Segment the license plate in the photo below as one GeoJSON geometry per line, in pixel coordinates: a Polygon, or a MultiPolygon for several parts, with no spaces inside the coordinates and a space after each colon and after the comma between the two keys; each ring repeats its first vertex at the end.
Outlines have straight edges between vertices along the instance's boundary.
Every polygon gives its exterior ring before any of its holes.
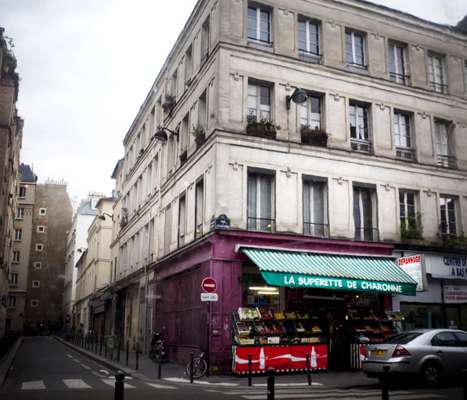
{"type": "Polygon", "coordinates": [[[371,351],[371,355],[376,356],[384,356],[385,352],[385,350],[376,349],[378,350],[373,350],[371,351]]]}

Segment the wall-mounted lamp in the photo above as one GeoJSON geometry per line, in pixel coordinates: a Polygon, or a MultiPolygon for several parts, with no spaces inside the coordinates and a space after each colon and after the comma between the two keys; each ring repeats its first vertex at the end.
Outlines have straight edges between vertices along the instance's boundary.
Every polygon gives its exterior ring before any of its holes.
{"type": "Polygon", "coordinates": [[[158,140],[164,143],[168,141],[168,132],[177,137],[177,139],[179,135],[178,132],[170,130],[170,129],[163,127],[159,126],[161,127],[158,127],[156,132],[153,137],[157,140],[158,140]]]}
{"type": "Polygon", "coordinates": [[[305,90],[304,90],[300,88],[296,88],[292,94],[291,96],[287,96],[286,98],[287,106],[288,111],[289,109],[292,101],[297,104],[300,104],[306,102],[308,98],[308,95],[305,90]]]}
{"type": "Polygon", "coordinates": [[[88,249],[84,247],[80,247],[82,248],[78,248],[76,251],[79,253],[82,253],[86,251],[88,249]]]}
{"type": "Polygon", "coordinates": [[[102,214],[97,217],[97,218],[101,220],[105,220],[106,219],[105,216],[107,216],[111,218],[112,219],[113,219],[113,215],[105,212],[102,213],[102,214]]]}

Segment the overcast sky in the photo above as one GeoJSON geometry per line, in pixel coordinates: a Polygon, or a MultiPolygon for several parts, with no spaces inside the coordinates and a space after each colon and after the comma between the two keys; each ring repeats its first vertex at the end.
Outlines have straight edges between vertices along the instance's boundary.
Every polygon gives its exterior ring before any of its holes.
{"type": "MultiPolygon", "coordinates": [[[[110,176],[117,160],[123,155],[122,140],[196,2],[190,0],[0,0],[0,25],[6,28],[5,34],[13,38],[20,76],[19,111],[25,122],[22,156],[22,161],[32,165],[41,182],[48,178],[63,179],[68,182],[70,196],[84,197],[90,190],[109,194],[114,186],[110,176]]],[[[456,24],[467,12],[467,0],[376,0],[374,1],[439,23],[456,24]]]]}

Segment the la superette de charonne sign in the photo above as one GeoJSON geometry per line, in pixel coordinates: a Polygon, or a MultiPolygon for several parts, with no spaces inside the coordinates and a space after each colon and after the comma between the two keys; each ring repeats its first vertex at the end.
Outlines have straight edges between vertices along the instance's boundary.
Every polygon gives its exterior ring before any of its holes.
{"type": "Polygon", "coordinates": [[[338,278],[309,276],[305,275],[268,272],[263,272],[262,274],[268,285],[294,287],[302,287],[328,289],[375,292],[410,295],[415,295],[416,284],[369,281],[365,280],[338,278]]]}

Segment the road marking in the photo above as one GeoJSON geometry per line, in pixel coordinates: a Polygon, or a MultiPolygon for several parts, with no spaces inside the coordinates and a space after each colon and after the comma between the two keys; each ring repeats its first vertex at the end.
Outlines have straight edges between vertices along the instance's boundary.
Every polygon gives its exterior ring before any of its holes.
{"type": "Polygon", "coordinates": [[[179,388],[167,385],[163,385],[154,383],[146,383],[150,386],[157,389],[169,389],[167,390],[175,389],[175,390],[179,389],[179,388]]]}
{"type": "Polygon", "coordinates": [[[81,379],[63,379],[63,383],[70,389],[89,389],[92,387],[87,384],[81,379]]]}
{"type": "Polygon", "coordinates": [[[45,386],[43,381],[41,380],[39,381],[33,381],[23,382],[21,388],[21,390],[40,390],[45,389],[45,386]]]}
{"type": "MultiPolygon", "coordinates": [[[[357,393],[351,394],[345,391],[339,391],[336,393],[329,392],[325,393],[320,392],[296,393],[276,393],[274,398],[278,400],[283,399],[299,399],[334,400],[338,399],[343,400],[352,400],[357,397],[369,400],[379,400],[381,397],[380,391],[374,392],[361,391],[357,393]]],[[[444,396],[431,394],[427,398],[427,394],[410,393],[412,394],[404,394],[401,396],[394,396],[399,400],[422,400],[444,398],[444,396]]],[[[264,393],[259,395],[243,395],[242,398],[249,400],[266,400],[268,394],[264,393]]]]}
{"type": "Polygon", "coordinates": [[[65,355],[69,358],[73,359],[74,358],[73,355],[69,354],[65,355]]]}
{"type": "Polygon", "coordinates": [[[108,371],[104,369],[100,369],[99,372],[101,372],[107,375],[109,375],[109,371],[108,371]]]}
{"type": "Polygon", "coordinates": [[[88,366],[84,364],[80,363],[81,367],[82,367],[87,370],[91,370],[91,367],[88,366]]]}
{"type": "MultiPolygon", "coordinates": [[[[109,379],[102,379],[102,382],[110,386],[115,387],[115,380],[109,379]]],[[[124,388],[127,389],[133,389],[136,387],[124,382],[124,388]]]]}
{"type": "MultiPolygon", "coordinates": [[[[232,387],[237,387],[241,385],[237,383],[218,382],[214,382],[204,381],[194,380],[194,384],[205,385],[215,386],[232,387]]],[[[170,382],[181,383],[190,383],[190,380],[183,378],[174,377],[170,377],[169,378],[165,378],[163,379],[170,382]]]]}
{"type": "MultiPolygon", "coordinates": [[[[275,386],[278,387],[291,387],[304,386],[308,386],[308,383],[306,382],[300,382],[298,383],[276,383],[275,386]]],[[[260,383],[258,384],[253,384],[253,386],[262,387],[266,387],[267,385],[267,383],[260,383]]],[[[315,386],[323,386],[323,384],[318,382],[312,382],[312,385],[315,386]]]]}

